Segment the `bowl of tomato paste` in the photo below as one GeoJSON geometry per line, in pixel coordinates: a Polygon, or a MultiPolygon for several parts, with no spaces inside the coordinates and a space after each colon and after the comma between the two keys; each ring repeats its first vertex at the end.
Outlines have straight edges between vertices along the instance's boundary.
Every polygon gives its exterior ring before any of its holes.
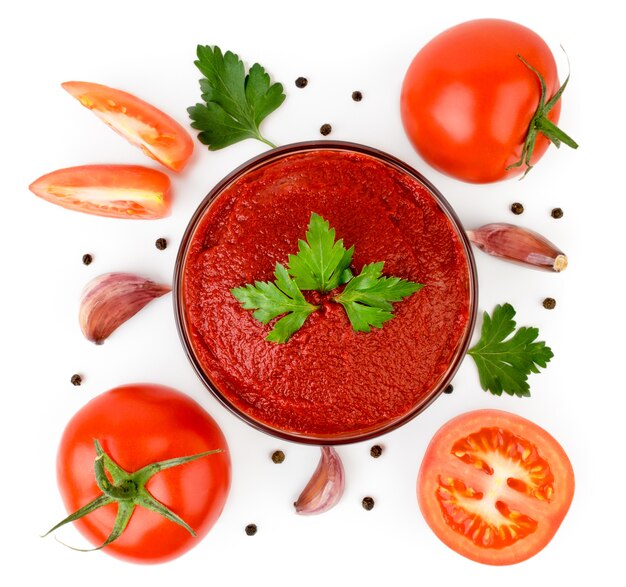
{"type": "Polygon", "coordinates": [[[440,192],[420,173],[393,156],[363,145],[333,141],[317,141],[286,145],[257,156],[229,174],[212,189],[195,212],[183,236],[176,263],[173,288],[176,321],[184,349],[200,379],[222,404],[253,427],[287,440],[315,444],[340,444],[370,439],[399,427],[424,410],[449,385],[468,349],[478,309],[476,267],[468,239],[458,217],[440,192]],[[326,220],[346,247],[354,247],[350,270],[356,276],[367,265],[384,261],[383,274],[422,284],[421,290],[393,304],[393,318],[367,332],[355,330],[343,306],[335,301],[345,284],[330,292],[303,291],[304,298],[318,309],[282,344],[266,339],[274,321],[262,323],[234,297],[233,291],[247,284],[273,281],[277,263],[286,266],[305,236],[312,213],[326,220]]]}

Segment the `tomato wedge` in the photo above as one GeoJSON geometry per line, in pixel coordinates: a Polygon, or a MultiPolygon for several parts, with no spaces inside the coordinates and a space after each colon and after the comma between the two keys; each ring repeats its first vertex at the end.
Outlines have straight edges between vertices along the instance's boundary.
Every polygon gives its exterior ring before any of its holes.
{"type": "Polygon", "coordinates": [[[177,172],[183,169],[192,154],[194,145],[193,140],[187,131],[177,122],[169,116],[148,103],[126,92],[95,83],[71,81],[63,83],[62,87],[78,100],[84,106],[92,111],[110,127],[133,144],[137,146],[147,155],[172,170],[177,172]]]}
{"type": "Polygon", "coordinates": [[[157,219],[169,215],[171,204],[170,189],[171,185],[169,177],[160,171],[140,166],[122,165],[85,165],[57,170],[39,178],[29,186],[30,190],[41,198],[65,208],[106,217],[138,219],[157,219]]]}
{"type": "Polygon", "coordinates": [[[490,565],[508,565],[526,560],[544,548],[553,537],[569,509],[574,494],[574,473],[566,453],[553,437],[537,425],[517,415],[497,410],[478,410],[461,415],[448,422],[436,433],[428,447],[417,480],[418,503],[425,520],[437,536],[449,547],[471,560],[490,565]]]}

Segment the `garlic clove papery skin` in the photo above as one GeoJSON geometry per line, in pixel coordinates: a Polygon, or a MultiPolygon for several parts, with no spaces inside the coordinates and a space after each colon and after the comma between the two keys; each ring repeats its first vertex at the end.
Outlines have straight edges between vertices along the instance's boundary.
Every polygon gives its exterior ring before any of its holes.
{"type": "Polygon", "coordinates": [[[102,344],[107,337],[117,328],[138,312],[147,304],[154,299],[168,293],[171,289],[170,285],[161,284],[130,273],[113,272],[98,276],[88,283],[81,294],[79,316],[79,321],[82,332],[87,339],[97,344],[102,344]]]}
{"type": "Polygon", "coordinates": [[[342,462],[335,449],[329,446],[322,446],[320,460],[316,469],[308,483],[294,504],[296,512],[301,515],[309,515],[322,513],[329,510],[338,503],[343,494],[345,485],[345,475],[342,462]]]}
{"type": "Polygon", "coordinates": [[[474,230],[466,230],[467,236],[472,243],[487,254],[523,264],[534,268],[557,272],[563,271],[568,265],[567,256],[555,245],[541,235],[529,229],[506,223],[491,223],[474,230]]]}

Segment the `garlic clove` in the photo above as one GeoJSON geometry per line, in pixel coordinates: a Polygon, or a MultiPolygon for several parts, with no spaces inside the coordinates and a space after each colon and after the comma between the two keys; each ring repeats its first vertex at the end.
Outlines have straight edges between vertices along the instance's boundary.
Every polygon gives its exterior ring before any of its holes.
{"type": "Polygon", "coordinates": [[[466,230],[469,240],[481,250],[491,255],[540,269],[558,272],[562,271],[568,266],[568,260],[565,254],[557,247],[541,235],[531,230],[507,223],[491,223],[474,230],[466,230]]]}
{"type": "Polygon", "coordinates": [[[170,285],[159,284],[152,281],[130,273],[113,272],[98,276],[89,282],[85,287],[81,295],[79,316],[80,328],[87,339],[97,344],[102,344],[107,337],[118,327],[138,312],[150,301],[171,291],[170,285]]]}
{"type": "Polygon", "coordinates": [[[340,458],[336,451],[331,446],[322,446],[320,460],[316,469],[308,483],[294,504],[296,513],[303,515],[319,514],[328,510],[338,503],[344,491],[345,480],[344,469],[340,458]]]}

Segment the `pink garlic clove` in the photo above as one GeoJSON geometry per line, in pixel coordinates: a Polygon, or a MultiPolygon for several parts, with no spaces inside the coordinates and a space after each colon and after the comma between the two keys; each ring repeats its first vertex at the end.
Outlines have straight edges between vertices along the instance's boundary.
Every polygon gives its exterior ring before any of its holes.
{"type": "Polygon", "coordinates": [[[150,301],[171,291],[171,286],[159,284],[136,275],[118,272],[113,272],[96,277],[86,285],[81,295],[79,317],[80,326],[83,333],[88,340],[100,344],[119,326],[137,313],[150,301]]]}
{"type": "Polygon", "coordinates": [[[344,470],[341,460],[335,450],[329,446],[322,446],[321,451],[321,458],[313,475],[295,503],[296,513],[304,515],[319,514],[331,509],[340,499],[344,490],[345,481],[344,470]]]}
{"type": "Polygon", "coordinates": [[[536,268],[559,272],[564,270],[568,264],[568,260],[565,254],[543,236],[531,230],[510,224],[502,223],[491,223],[474,230],[466,231],[469,240],[481,250],[491,255],[527,265],[536,268]]]}

